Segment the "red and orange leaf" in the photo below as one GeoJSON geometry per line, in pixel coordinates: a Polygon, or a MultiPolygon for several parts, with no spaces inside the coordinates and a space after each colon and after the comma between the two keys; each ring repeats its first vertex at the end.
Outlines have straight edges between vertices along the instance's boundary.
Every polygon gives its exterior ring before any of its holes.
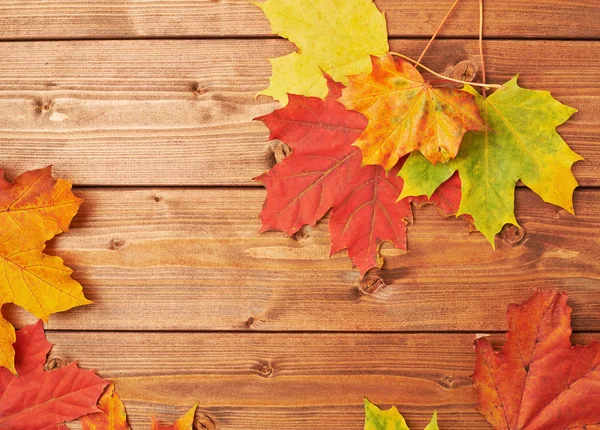
{"type": "Polygon", "coordinates": [[[504,430],[541,430],[590,429],[600,428],[600,342],[593,342],[586,346],[572,346],[570,341],[571,329],[570,317],[571,309],[567,304],[567,294],[551,291],[537,293],[522,305],[510,305],[507,317],[509,324],[506,343],[500,352],[495,352],[489,342],[483,338],[476,341],[477,362],[473,377],[479,398],[479,410],[494,428],[504,430]]]}
{"type": "MultiPolygon", "coordinates": [[[[305,225],[314,225],[333,207],[329,226],[332,238],[332,254],[346,248],[353,263],[358,266],[362,274],[375,267],[381,267],[383,262],[379,256],[379,247],[387,240],[400,249],[406,249],[406,223],[412,220],[410,201],[420,201],[418,197],[397,201],[403,186],[403,180],[396,175],[401,163],[388,175],[380,166],[361,166],[361,151],[352,145],[367,126],[367,119],[359,113],[347,110],[336,99],[340,96],[343,86],[329,80],[329,94],[325,100],[309,97],[290,95],[288,106],[258,119],[265,123],[271,132],[270,139],[279,139],[290,146],[292,154],[269,171],[257,178],[267,187],[267,197],[260,216],[262,220],[262,231],[280,230],[292,235],[305,225]]],[[[454,214],[461,199],[449,196],[448,200],[456,200],[454,214]]]]}
{"type": "Polygon", "coordinates": [[[41,321],[17,332],[15,346],[16,355],[15,364],[19,376],[14,375],[6,369],[0,367],[0,428],[4,430],[43,430],[56,429],[59,424],[97,411],[96,404],[108,382],[98,377],[94,372],[79,369],[75,363],[50,371],[43,370],[47,354],[51,346],[46,340],[41,321]]]}
{"type": "Polygon", "coordinates": [[[151,430],[193,430],[193,425],[197,404],[183,416],[171,425],[160,425],[157,420],[153,417],[151,430]]]}
{"type": "Polygon", "coordinates": [[[470,130],[480,130],[485,128],[473,95],[461,90],[445,88],[435,88],[425,81],[417,69],[407,62],[389,54],[382,57],[372,57],[373,71],[369,74],[350,76],[348,85],[343,91],[343,95],[339,100],[346,108],[362,113],[368,118],[369,124],[355,144],[362,150],[364,164],[377,164],[382,166],[388,171],[396,165],[400,158],[415,150],[421,151],[428,160],[433,163],[448,161],[457,155],[464,134],[470,130]]]}
{"type": "MultiPolygon", "coordinates": [[[[55,182],[49,168],[24,173],[11,184],[4,179],[0,169],[0,307],[7,303],[14,303],[46,322],[51,314],[90,303],[83,295],[81,285],[70,277],[72,270],[64,266],[62,259],[43,254],[45,243],[56,235],[67,230],[82,201],[71,193],[71,183],[60,179],[55,182]]],[[[0,315],[0,366],[5,367],[15,373],[13,343],[15,339],[14,327],[0,315]]]]}
{"type": "Polygon", "coordinates": [[[81,420],[82,430],[131,430],[127,422],[127,417],[125,408],[119,396],[115,391],[114,384],[111,382],[98,402],[98,407],[101,412],[85,416],[81,420]]]}

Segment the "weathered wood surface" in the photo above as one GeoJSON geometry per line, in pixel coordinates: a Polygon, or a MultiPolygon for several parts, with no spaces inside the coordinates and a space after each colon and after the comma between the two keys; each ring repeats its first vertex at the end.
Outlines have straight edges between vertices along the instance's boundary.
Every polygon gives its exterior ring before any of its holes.
{"type": "MultiPolygon", "coordinates": [[[[583,188],[575,193],[576,218],[542,201],[526,189],[517,190],[517,216],[526,232],[524,239],[509,228],[497,239],[496,253],[480,234],[469,234],[463,220],[442,220],[433,207],[416,210],[416,224],[409,227],[409,254],[385,246],[386,265],[380,275],[388,286],[373,295],[362,293],[358,275],[343,252],[330,259],[327,219],[290,239],[281,233],[258,234],[259,214],[265,192],[249,181],[275,163],[266,127],[250,120],[277,107],[269,98],[253,96],[267,85],[271,65],[265,59],[294,51],[294,45],[272,37],[269,24],[258,8],[243,0],[9,0],[0,2],[0,165],[11,178],[26,170],[53,164],[56,174],[84,187],[75,191],[87,200],[69,231],[49,244],[48,253],[62,256],[95,304],[50,317],[48,337],[56,344],[52,353],[115,380],[135,430],[149,428],[152,413],[169,423],[198,401],[198,429],[361,429],[363,395],[382,406],[397,404],[413,428],[423,428],[436,408],[442,429],[490,428],[475,410],[476,399],[470,380],[474,362],[472,343],[476,333],[506,331],[506,305],[527,299],[534,288],[557,288],[569,292],[577,344],[600,339],[600,188],[583,188]]],[[[502,83],[519,71],[523,87],[550,90],[557,99],[581,111],[559,130],[571,147],[587,159],[574,167],[576,175],[584,187],[600,187],[600,4],[595,0],[487,0],[485,30],[485,46],[489,82],[502,83]]],[[[386,13],[393,49],[417,57],[453,0],[375,0],[386,13]]],[[[424,60],[437,71],[462,73],[453,66],[466,59],[479,68],[477,40],[477,30],[477,1],[462,2],[440,36],[424,60]]],[[[10,305],[2,310],[18,327],[34,319],[10,305]]],[[[496,334],[491,339],[499,345],[504,336],[496,334]]]]}
{"type": "MultiPolygon", "coordinates": [[[[50,164],[54,164],[56,174],[82,185],[250,185],[251,179],[268,168],[273,159],[267,143],[268,132],[262,124],[252,122],[252,118],[269,112],[276,106],[268,97],[254,98],[255,93],[266,87],[271,68],[265,57],[279,56],[293,49],[288,42],[277,40],[243,40],[158,41],[26,42],[0,44],[0,144],[2,148],[2,165],[11,174],[50,164]]],[[[550,90],[559,100],[580,110],[561,130],[566,141],[587,160],[574,166],[581,185],[600,186],[600,79],[600,42],[522,41],[488,41],[486,45],[489,81],[506,82],[515,72],[521,72],[521,84],[528,88],[550,90]]],[[[434,43],[426,62],[440,72],[466,59],[479,65],[477,41],[446,40],[434,43]]],[[[393,48],[417,57],[425,43],[421,40],[403,40],[392,43],[393,48]]]]}
{"type": "MultiPolygon", "coordinates": [[[[134,429],[148,429],[152,413],[169,423],[199,401],[197,421],[209,429],[253,430],[276,429],[361,429],[364,418],[362,400],[364,396],[383,407],[394,403],[405,416],[411,428],[423,429],[436,409],[441,429],[490,428],[476,410],[476,395],[471,383],[475,357],[473,350],[474,334],[292,334],[122,333],[52,332],[48,337],[55,345],[50,356],[78,362],[81,367],[97,369],[101,376],[113,379],[126,407],[134,429]]],[[[573,337],[573,343],[584,344],[600,339],[600,334],[579,334],[573,337]]],[[[498,347],[504,342],[504,336],[496,335],[490,339],[498,347]]]]}
{"type": "MultiPolygon", "coordinates": [[[[182,37],[196,37],[267,36],[271,34],[269,23],[259,9],[247,0],[106,0],[99,1],[72,0],[3,0],[0,4],[0,39],[48,39],[182,37]]],[[[596,0],[505,0],[485,2],[486,19],[485,32],[486,37],[517,38],[596,38],[600,35],[600,23],[597,18],[600,13],[600,6],[596,0]]],[[[430,37],[454,0],[421,0],[417,1],[375,0],[376,5],[386,14],[390,36],[430,37]]],[[[478,34],[478,6],[476,1],[463,1],[456,10],[441,36],[474,37],[478,34]]]]}
{"type": "MultiPolygon", "coordinates": [[[[69,232],[58,237],[49,251],[63,257],[85,286],[86,295],[97,304],[52,316],[49,327],[58,329],[145,330],[242,330],[389,331],[504,330],[507,304],[526,300],[535,288],[557,288],[568,291],[575,311],[574,327],[579,330],[600,330],[600,263],[597,257],[600,244],[600,189],[578,190],[575,196],[576,217],[544,202],[527,189],[517,191],[517,216],[527,233],[520,242],[511,228],[498,238],[495,253],[481,234],[468,234],[466,222],[442,219],[433,207],[416,210],[416,223],[409,227],[409,253],[388,248],[384,252],[386,263],[382,276],[388,287],[374,296],[359,292],[359,275],[343,252],[329,259],[330,240],[326,221],[289,239],[282,233],[259,234],[259,213],[265,193],[260,189],[160,189],[133,190],[111,189],[87,189],[76,192],[86,199],[69,232]]],[[[20,324],[32,320],[20,312],[12,316],[20,324]]]]}

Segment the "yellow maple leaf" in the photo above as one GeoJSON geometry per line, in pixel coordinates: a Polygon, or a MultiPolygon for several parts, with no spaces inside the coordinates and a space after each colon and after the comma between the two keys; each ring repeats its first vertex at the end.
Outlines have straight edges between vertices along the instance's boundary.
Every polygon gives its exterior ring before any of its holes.
{"type": "MultiPolygon", "coordinates": [[[[67,229],[83,200],[72,195],[70,182],[60,179],[55,182],[51,174],[51,167],[25,173],[16,179],[12,184],[5,180],[0,169],[0,307],[7,303],[14,303],[46,322],[51,314],[90,303],[83,295],[82,286],[70,276],[73,271],[64,265],[61,258],[44,254],[45,242],[67,229]]],[[[5,367],[15,373],[13,344],[16,339],[14,327],[0,315],[0,366],[5,367]]]]}
{"type": "Polygon", "coordinates": [[[323,76],[322,69],[335,80],[344,84],[348,83],[346,76],[371,72],[370,55],[381,56],[389,50],[385,17],[371,0],[268,0],[254,4],[261,8],[271,23],[273,32],[294,42],[300,51],[281,57],[270,59],[273,71],[269,87],[260,93],[271,96],[285,105],[288,101],[287,93],[324,98],[328,92],[326,80],[323,76]]]}

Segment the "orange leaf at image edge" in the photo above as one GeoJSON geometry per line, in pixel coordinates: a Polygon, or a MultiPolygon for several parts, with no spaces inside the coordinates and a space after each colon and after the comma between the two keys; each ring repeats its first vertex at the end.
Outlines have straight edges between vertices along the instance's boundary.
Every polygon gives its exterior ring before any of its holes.
{"type": "Polygon", "coordinates": [[[478,409],[495,429],[508,430],[533,430],[600,429],[600,342],[592,342],[586,346],[571,346],[570,336],[572,331],[570,320],[571,309],[567,304],[567,294],[554,291],[537,293],[521,305],[510,305],[507,316],[509,327],[506,344],[496,353],[487,339],[481,338],[475,344],[477,359],[473,377],[479,400],[478,409]]]}

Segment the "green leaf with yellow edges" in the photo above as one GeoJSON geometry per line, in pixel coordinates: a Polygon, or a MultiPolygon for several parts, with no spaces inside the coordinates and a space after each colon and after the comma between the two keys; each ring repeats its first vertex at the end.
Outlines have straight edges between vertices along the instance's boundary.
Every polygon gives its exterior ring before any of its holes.
{"type": "Polygon", "coordinates": [[[268,95],[286,105],[288,100],[287,93],[324,98],[328,91],[327,84],[322,69],[335,80],[346,85],[348,81],[345,76],[371,72],[371,62],[370,55],[381,56],[389,50],[385,17],[371,0],[268,0],[254,3],[261,8],[271,23],[273,32],[295,43],[299,48],[298,52],[269,60],[273,69],[270,86],[259,94],[268,95]]]}
{"type": "MultiPolygon", "coordinates": [[[[385,411],[380,409],[365,398],[364,400],[365,410],[365,425],[364,430],[410,430],[401,414],[398,411],[395,406],[385,411]]],[[[437,414],[435,411],[432,419],[425,429],[426,430],[439,430],[437,422],[437,414]]]]}
{"type": "Polygon", "coordinates": [[[577,110],[554,100],[549,92],[524,89],[518,86],[516,76],[486,99],[469,86],[464,89],[474,95],[488,130],[466,133],[457,157],[447,163],[430,164],[420,153],[412,153],[399,174],[405,181],[401,199],[408,196],[430,195],[457,170],[462,182],[462,200],[457,216],[468,214],[473,217],[476,229],[483,233],[493,246],[495,236],[505,224],[518,225],[514,212],[514,193],[516,184],[520,180],[547,202],[557,205],[574,214],[573,193],[578,184],[571,170],[573,164],[583,158],[571,150],[555,129],[568,120],[577,110]]]}

